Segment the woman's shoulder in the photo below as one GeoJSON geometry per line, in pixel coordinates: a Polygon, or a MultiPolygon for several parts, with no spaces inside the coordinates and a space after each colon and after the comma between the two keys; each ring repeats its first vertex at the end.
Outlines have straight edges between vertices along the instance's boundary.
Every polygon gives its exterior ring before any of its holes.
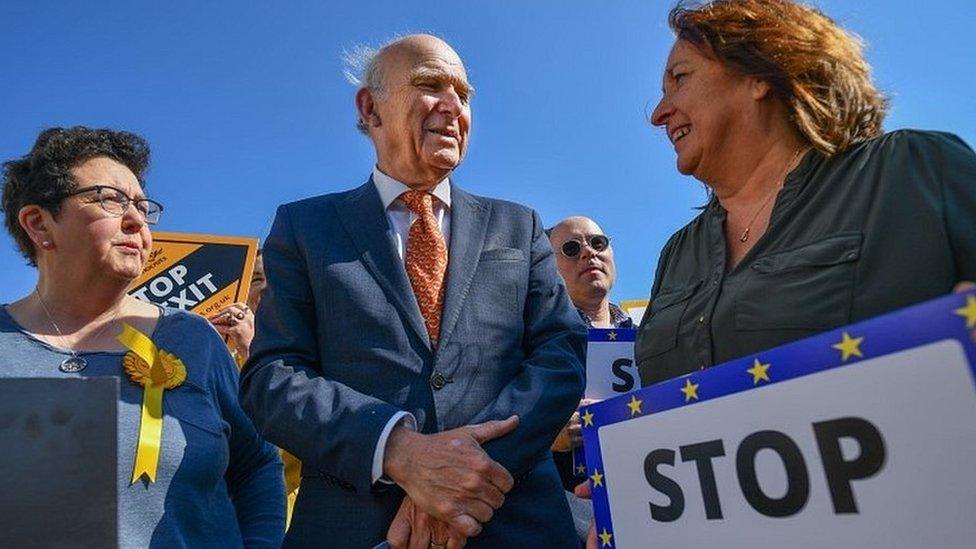
{"type": "Polygon", "coordinates": [[[196,313],[180,309],[164,307],[162,313],[156,333],[162,338],[171,339],[178,339],[191,346],[208,345],[217,345],[224,346],[222,338],[210,322],[202,316],[196,313]]]}
{"type": "Polygon", "coordinates": [[[721,215],[721,207],[716,199],[713,195],[707,204],[701,208],[697,215],[686,224],[671,235],[664,247],[662,253],[668,253],[673,249],[689,242],[694,243],[698,243],[700,239],[707,238],[708,222],[714,215],[721,215]]]}
{"type": "Polygon", "coordinates": [[[972,149],[964,140],[954,133],[942,131],[913,129],[898,129],[886,133],[878,137],[868,140],[853,148],[853,150],[862,149],[866,152],[874,152],[880,150],[890,153],[918,153],[941,154],[953,152],[972,155],[972,149]]]}
{"type": "Polygon", "coordinates": [[[210,324],[205,318],[198,314],[193,312],[181,309],[166,306],[162,307],[162,321],[173,326],[180,326],[184,328],[201,328],[204,326],[210,326],[210,324]]]}

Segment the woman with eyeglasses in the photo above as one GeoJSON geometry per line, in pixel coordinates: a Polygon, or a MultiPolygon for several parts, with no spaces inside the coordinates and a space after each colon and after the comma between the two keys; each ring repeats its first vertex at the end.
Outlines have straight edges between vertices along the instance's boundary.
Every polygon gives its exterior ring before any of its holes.
{"type": "Polygon", "coordinates": [[[787,0],[719,0],[705,3],[681,3],[670,12],[669,23],[676,36],[663,76],[663,96],[651,115],[653,124],[662,128],[676,152],[677,170],[706,184],[711,198],[699,216],[671,237],[660,256],[649,308],[640,327],[635,353],[644,386],[949,293],[959,282],[976,279],[976,154],[957,136],[940,132],[905,130],[882,132],[888,101],[875,87],[859,40],[814,8],[787,0]]]}
{"type": "Polygon", "coordinates": [[[45,129],[27,156],[4,163],[2,202],[6,226],[26,260],[38,270],[37,286],[29,295],[0,308],[0,376],[59,378],[105,376],[121,377],[118,407],[119,543],[122,547],[279,546],[284,533],[284,498],[281,463],[274,448],[262,440],[239,406],[237,395],[237,368],[219,335],[201,316],[148,304],[126,294],[129,284],[141,274],[153,242],[148,226],[158,222],[163,206],[145,196],[143,178],[149,162],[149,147],[142,138],[127,132],[78,127],[45,129]]]}

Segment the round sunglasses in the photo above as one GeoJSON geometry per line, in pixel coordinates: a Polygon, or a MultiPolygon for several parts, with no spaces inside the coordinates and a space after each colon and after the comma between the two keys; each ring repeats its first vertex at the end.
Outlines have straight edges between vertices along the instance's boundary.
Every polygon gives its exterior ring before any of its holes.
{"type": "MultiPolygon", "coordinates": [[[[610,238],[605,235],[593,235],[585,238],[585,242],[594,252],[598,253],[607,249],[610,244],[610,238]]],[[[579,256],[582,251],[584,242],[579,240],[568,240],[561,245],[560,249],[563,255],[569,258],[575,258],[579,256]]]]}

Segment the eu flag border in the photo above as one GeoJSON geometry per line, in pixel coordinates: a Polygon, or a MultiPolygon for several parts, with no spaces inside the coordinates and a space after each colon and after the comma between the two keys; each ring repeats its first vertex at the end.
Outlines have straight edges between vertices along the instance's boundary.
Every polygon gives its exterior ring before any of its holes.
{"type": "Polygon", "coordinates": [[[591,486],[599,548],[616,548],[600,442],[600,428],[639,417],[699,403],[750,390],[763,390],[772,385],[838,368],[856,367],[860,362],[947,339],[957,340],[963,348],[975,381],[976,349],[972,333],[976,328],[976,290],[941,297],[867,320],[744,357],[581,408],[586,471],[591,486]],[[789,363],[789,369],[777,369],[775,375],[768,375],[764,368],[773,363],[789,363]],[[641,413],[634,415],[634,403],[639,401],[641,413]]]}

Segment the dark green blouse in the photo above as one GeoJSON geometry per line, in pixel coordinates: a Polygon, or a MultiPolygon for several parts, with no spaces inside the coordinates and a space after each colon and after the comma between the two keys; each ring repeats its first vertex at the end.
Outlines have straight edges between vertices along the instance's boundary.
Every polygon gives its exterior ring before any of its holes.
{"type": "Polygon", "coordinates": [[[651,304],[638,331],[635,353],[644,386],[747,355],[950,292],[957,281],[976,280],[976,155],[962,140],[952,134],[902,129],[865,142],[829,159],[812,150],[786,178],[775,202],[767,231],[734,269],[726,270],[726,245],[723,228],[726,212],[714,197],[700,215],[669,239],[661,255],[651,296],[651,304]]]}

